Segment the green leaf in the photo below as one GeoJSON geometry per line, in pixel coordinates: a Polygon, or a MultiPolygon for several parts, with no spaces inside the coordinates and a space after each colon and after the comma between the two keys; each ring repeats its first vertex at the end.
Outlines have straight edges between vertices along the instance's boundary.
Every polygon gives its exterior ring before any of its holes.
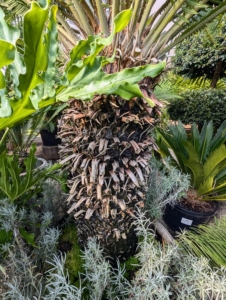
{"type": "Polygon", "coordinates": [[[0,270],[6,277],[6,272],[4,267],[0,265],[0,270]]]}
{"type": "MultiPolygon", "coordinates": [[[[134,84],[138,82],[143,78],[148,76],[153,78],[157,76],[165,67],[165,63],[160,63],[155,65],[148,65],[140,67],[136,67],[131,69],[126,69],[120,72],[113,74],[107,74],[101,73],[102,77],[96,82],[95,77],[93,77],[89,84],[88,84],[83,87],[78,88],[76,84],[70,85],[60,92],[59,92],[57,96],[57,100],[66,102],[70,97],[74,97],[83,100],[89,100],[93,98],[95,94],[119,94],[122,92],[117,90],[128,84],[134,84]]],[[[132,98],[131,97],[126,99],[128,100],[132,98]]],[[[83,83],[83,81],[80,82],[83,83]]]]}
{"type": "Polygon", "coordinates": [[[186,172],[185,160],[188,159],[188,153],[183,143],[184,141],[185,143],[186,139],[184,139],[184,134],[181,135],[178,129],[177,130],[177,125],[173,125],[169,126],[169,132],[166,131],[159,128],[157,130],[161,138],[156,141],[157,144],[159,148],[165,152],[167,146],[167,152],[169,156],[173,158],[173,160],[177,163],[177,167],[183,171],[184,172],[186,172]]]}
{"type": "MultiPolygon", "coordinates": [[[[19,29],[12,26],[6,23],[4,19],[4,13],[0,8],[0,39],[13,45],[13,50],[8,51],[8,55],[11,56],[11,63],[9,67],[10,73],[11,71],[12,81],[17,97],[21,97],[21,94],[17,88],[19,84],[19,75],[25,73],[25,68],[24,68],[22,60],[19,54],[17,53],[16,48],[16,43],[20,36],[20,32],[19,29]]],[[[5,64],[0,66],[0,68],[9,64],[5,62],[5,64]]],[[[1,48],[0,55],[0,56],[4,54],[1,48]]],[[[6,113],[5,118],[9,115],[6,113]]]]}
{"type": "Polygon", "coordinates": [[[206,179],[209,176],[214,177],[219,174],[222,170],[226,169],[226,149],[225,145],[222,145],[213,152],[210,155],[206,161],[206,162],[204,165],[204,175],[206,179]]]}
{"type": "MultiPolygon", "coordinates": [[[[0,130],[7,127],[11,128],[34,113],[37,110],[43,107],[51,105],[59,101],[66,102],[71,96],[83,100],[91,100],[95,94],[113,94],[120,95],[127,99],[134,97],[144,97],[151,106],[155,105],[152,100],[143,96],[137,84],[141,80],[145,77],[154,77],[160,74],[165,66],[165,62],[155,65],[148,65],[131,69],[126,69],[120,72],[113,74],[108,74],[104,73],[103,68],[106,64],[114,61],[114,55],[110,58],[102,56],[98,56],[103,49],[111,44],[116,33],[123,29],[128,25],[131,15],[131,10],[125,10],[115,17],[113,29],[110,35],[106,38],[99,36],[91,36],[85,41],[80,41],[76,47],[71,51],[71,61],[66,65],[65,73],[58,87],[54,86],[54,75],[56,55],[57,53],[56,6],[53,6],[49,16],[49,2],[43,0],[42,3],[32,2],[31,9],[25,14],[24,21],[24,33],[23,33],[25,49],[24,56],[24,63],[27,71],[24,74],[23,65],[21,61],[16,73],[16,64],[10,66],[12,75],[15,77],[15,98],[11,98],[9,102],[3,94],[0,115],[7,118],[0,118],[0,130]]],[[[11,28],[0,17],[0,24],[4,24],[9,32],[11,28]]]]}
{"type": "Polygon", "coordinates": [[[200,185],[202,183],[204,175],[203,166],[199,161],[197,156],[191,149],[192,145],[187,145],[186,148],[188,150],[189,154],[189,159],[185,159],[184,162],[184,166],[185,164],[187,171],[185,172],[191,175],[191,180],[193,188],[197,189],[200,185]]]}
{"type": "Polygon", "coordinates": [[[35,236],[34,233],[29,233],[24,229],[20,227],[19,230],[21,237],[25,239],[28,244],[33,246],[34,247],[38,247],[35,243],[34,238],[35,240],[35,236]]]}
{"type": "Polygon", "coordinates": [[[56,175],[57,170],[61,169],[61,165],[57,164],[45,169],[34,169],[36,159],[35,154],[36,149],[35,145],[32,145],[28,158],[25,159],[24,163],[26,168],[25,175],[21,175],[21,169],[18,165],[17,161],[14,156],[8,156],[4,151],[0,156],[0,190],[12,201],[14,201],[22,196],[25,198],[25,195],[31,191],[34,188],[38,189],[40,183],[47,178],[51,177],[57,180],[64,185],[64,183],[61,177],[56,175]]]}
{"type": "Polygon", "coordinates": [[[43,83],[42,83],[35,87],[35,88],[30,96],[30,98],[35,109],[38,109],[41,98],[47,99],[55,96],[55,86],[54,88],[55,83],[54,79],[56,71],[56,69],[55,65],[57,57],[58,51],[58,46],[56,42],[58,37],[57,31],[56,20],[57,6],[52,6],[50,11],[49,14],[49,21],[47,29],[47,32],[44,37],[45,41],[45,44],[46,54],[48,58],[47,63],[47,67],[45,73],[44,71],[42,77],[43,79],[43,83]]]}
{"type": "Polygon", "coordinates": [[[8,65],[13,62],[13,61],[15,57],[15,48],[13,44],[9,42],[2,40],[0,40],[0,68],[1,68],[8,65]]]}
{"type": "Polygon", "coordinates": [[[30,10],[25,14],[24,19],[24,37],[25,49],[24,60],[26,68],[26,74],[20,76],[20,82],[19,89],[22,93],[22,94],[28,98],[32,89],[38,84],[42,82],[41,77],[37,73],[41,71],[45,71],[47,67],[47,59],[46,50],[44,44],[43,44],[45,24],[48,18],[48,5],[44,8],[40,7],[37,2],[32,2],[30,10]]]}
{"type": "Polygon", "coordinates": [[[4,244],[8,242],[12,239],[12,231],[10,231],[0,230],[0,245],[4,244]]]}
{"type": "Polygon", "coordinates": [[[211,266],[217,267],[226,266],[226,254],[225,250],[226,244],[226,218],[223,217],[219,219],[215,219],[215,222],[207,225],[206,224],[200,225],[197,227],[193,227],[188,231],[184,232],[179,235],[178,243],[186,253],[194,255],[199,257],[203,256],[207,258],[210,262],[211,266]]]}
{"type": "Polygon", "coordinates": [[[200,137],[198,129],[197,130],[197,125],[194,123],[192,123],[191,129],[192,133],[192,137],[191,139],[196,152],[196,153],[200,153],[200,146],[201,148],[200,141],[200,137]]]}
{"type": "Polygon", "coordinates": [[[219,147],[224,143],[225,143],[226,139],[226,120],[225,120],[218,129],[212,140],[210,144],[210,150],[209,148],[210,153],[212,152],[219,147]]]}
{"type": "Polygon", "coordinates": [[[213,123],[211,120],[208,124],[205,122],[202,128],[201,134],[200,137],[200,153],[198,153],[200,160],[200,162],[204,163],[208,154],[210,146],[210,144],[213,134],[213,123]]]}
{"type": "Polygon", "coordinates": [[[115,28],[114,29],[114,33],[117,33],[121,31],[128,25],[132,15],[132,9],[128,9],[128,10],[121,11],[114,19],[115,28]]]}
{"type": "Polygon", "coordinates": [[[8,99],[5,94],[5,89],[1,89],[3,90],[0,90],[1,107],[0,108],[0,118],[5,118],[10,116],[12,112],[12,111],[9,100],[8,99]]]}

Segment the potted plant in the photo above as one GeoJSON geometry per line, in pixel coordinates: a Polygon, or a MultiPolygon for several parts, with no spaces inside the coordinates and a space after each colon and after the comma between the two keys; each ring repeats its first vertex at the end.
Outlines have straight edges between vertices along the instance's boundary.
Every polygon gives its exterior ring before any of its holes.
{"type": "Polygon", "coordinates": [[[61,144],[61,139],[57,137],[57,131],[58,121],[60,117],[61,111],[67,106],[67,102],[63,104],[57,105],[53,105],[49,107],[45,108],[43,112],[45,117],[43,125],[40,131],[41,139],[42,137],[43,146],[48,146],[46,147],[55,146],[61,144]]]}
{"type": "Polygon", "coordinates": [[[58,145],[61,144],[61,140],[57,135],[58,128],[58,124],[60,117],[61,112],[67,105],[67,103],[66,103],[58,105],[56,104],[43,109],[40,114],[44,114],[44,122],[42,127],[40,131],[41,138],[43,143],[42,150],[43,157],[48,160],[55,160],[59,159],[59,152],[58,145]]]}
{"type": "Polygon", "coordinates": [[[190,175],[190,187],[186,195],[179,200],[175,206],[167,205],[165,210],[164,219],[169,226],[175,230],[187,228],[191,226],[200,224],[208,221],[210,217],[214,215],[217,209],[217,200],[226,200],[226,148],[225,144],[226,138],[226,122],[225,120],[214,135],[213,121],[205,122],[200,133],[194,122],[191,127],[191,133],[187,134],[182,123],[180,121],[176,124],[171,124],[165,132],[162,128],[157,128],[157,132],[156,143],[158,147],[158,152],[163,159],[169,156],[173,164],[183,173],[190,175]]]}

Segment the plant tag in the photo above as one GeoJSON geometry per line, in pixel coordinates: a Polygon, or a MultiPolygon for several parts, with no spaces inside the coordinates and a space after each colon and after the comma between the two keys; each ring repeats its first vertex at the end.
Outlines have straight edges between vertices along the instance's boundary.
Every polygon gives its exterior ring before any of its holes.
{"type": "Polygon", "coordinates": [[[181,222],[182,223],[188,225],[192,225],[193,221],[194,220],[190,220],[182,217],[181,222]]]}

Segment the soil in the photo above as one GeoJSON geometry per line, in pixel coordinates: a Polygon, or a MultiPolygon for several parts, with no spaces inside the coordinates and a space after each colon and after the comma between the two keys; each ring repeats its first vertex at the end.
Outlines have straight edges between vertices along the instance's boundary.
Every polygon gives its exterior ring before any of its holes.
{"type": "Polygon", "coordinates": [[[188,210],[194,212],[211,212],[215,209],[217,204],[216,203],[215,201],[202,201],[194,199],[181,198],[179,202],[179,205],[188,210]]]}

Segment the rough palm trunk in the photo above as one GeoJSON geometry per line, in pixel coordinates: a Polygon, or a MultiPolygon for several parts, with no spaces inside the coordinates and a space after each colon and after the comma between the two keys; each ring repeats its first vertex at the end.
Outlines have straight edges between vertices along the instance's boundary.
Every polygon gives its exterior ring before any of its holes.
{"type": "Polygon", "coordinates": [[[109,255],[122,258],[130,256],[136,250],[136,237],[132,223],[134,214],[138,206],[143,208],[149,171],[150,147],[154,145],[150,133],[153,127],[154,117],[158,110],[158,105],[152,110],[143,99],[139,99],[128,101],[123,100],[119,97],[109,96],[98,96],[90,102],[84,102],[72,99],[69,109],[64,113],[62,125],[59,136],[66,141],[60,151],[62,162],[70,161],[68,168],[71,172],[71,178],[67,181],[71,188],[69,197],[67,201],[70,206],[68,213],[73,214],[77,222],[80,243],[84,245],[89,236],[96,236],[109,255]]]}

